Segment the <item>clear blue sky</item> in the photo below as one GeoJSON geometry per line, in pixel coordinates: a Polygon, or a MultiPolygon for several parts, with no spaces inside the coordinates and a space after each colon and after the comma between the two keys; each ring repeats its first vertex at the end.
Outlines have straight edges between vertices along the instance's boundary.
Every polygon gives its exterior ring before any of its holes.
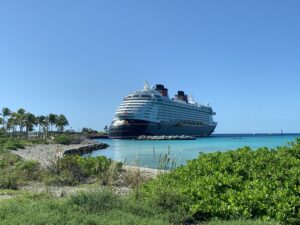
{"type": "Polygon", "coordinates": [[[69,0],[21,1],[10,0],[0,2],[0,107],[7,106],[13,110],[22,107],[36,114],[63,113],[68,117],[71,125],[74,129],[85,126],[97,129],[102,129],[111,122],[115,111],[125,95],[134,90],[142,88],[143,82],[162,83],[168,87],[172,96],[180,88],[191,94],[200,102],[209,102],[217,113],[215,119],[219,124],[215,133],[250,132],[292,132],[300,132],[300,1],[295,0],[281,1],[274,0],[224,1],[207,0],[183,1],[170,0],[132,1],[69,0]]]}

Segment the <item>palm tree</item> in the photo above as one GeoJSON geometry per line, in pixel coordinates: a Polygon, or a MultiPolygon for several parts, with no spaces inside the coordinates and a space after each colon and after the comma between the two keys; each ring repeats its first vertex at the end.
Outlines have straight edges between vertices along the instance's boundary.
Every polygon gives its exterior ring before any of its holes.
{"type": "Polygon", "coordinates": [[[53,125],[55,125],[57,121],[58,116],[55,114],[50,113],[48,116],[49,120],[50,128],[51,133],[52,131],[53,125]]]}
{"type": "Polygon", "coordinates": [[[12,114],[11,112],[11,115],[6,124],[6,128],[8,132],[11,131],[14,133],[16,130],[17,124],[18,126],[17,117],[17,113],[13,112],[12,114]]]}
{"type": "Polygon", "coordinates": [[[29,130],[30,131],[33,131],[34,126],[37,124],[36,118],[34,114],[28,112],[28,113],[25,114],[25,127],[27,135],[28,135],[29,130]]]}
{"type": "Polygon", "coordinates": [[[109,128],[107,127],[109,126],[105,125],[104,130],[105,133],[108,133],[109,128]]]}
{"type": "Polygon", "coordinates": [[[6,118],[12,114],[10,113],[12,113],[10,109],[6,107],[3,107],[2,109],[3,123],[4,124],[2,124],[4,129],[5,125],[7,122],[6,118]]]}
{"type": "Polygon", "coordinates": [[[69,123],[66,117],[62,114],[58,115],[60,116],[57,116],[56,124],[55,124],[57,128],[58,132],[62,132],[64,131],[64,127],[68,125],[69,125],[69,123]]]}
{"type": "Polygon", "coordinates": [[[16,130],[16,128],[18,124],[18,114],[16,112],[12,112],[11,116],[8,120],[8,121],[11,125],[12,131],[15,132],[16,130]]]}
{"type": "Polygon", "coordinates": [[[49,124],[49,118],[45,116],[38,116],[36,119],[37,123],[39,126],[39,131],[40,133],[42,127],[43,132],[45,135],[46,138],[47,136],[49,124]]]}
{"type": "Polygon", "coordinates": [[[24,126],[25,128],[25,113],[26,113],[25,109],[21,108],[19,109],[18,109],[16,117],[17,117],[17,121],[19,128],[21,134],[23,131],[24,126]]]}

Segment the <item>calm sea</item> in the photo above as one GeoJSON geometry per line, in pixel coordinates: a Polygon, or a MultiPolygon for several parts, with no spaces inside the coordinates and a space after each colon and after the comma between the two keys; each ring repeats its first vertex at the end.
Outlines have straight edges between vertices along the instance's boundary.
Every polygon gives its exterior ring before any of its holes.
{"type": "Polygon", "coordinates": [[[97,141],[109,144],[109,148],[93,152],[90,156],[105,156],[114,160],[127,163],[127,164],[143,166],[143,167],[158,168],[160,159],[164,155],[170,152],[169,157],[170,155],[171,160],[175,161],[177,165],[185,164],[187,160],[196,158],[199,154],[199,152],[210,153],[208,152],[225,151],[231,150],[242,147],[248,146],[254,149],[265,146],[270,148],[274,148],[277,146],[288,145],[288,143],[295,140],[300,134],[292,134],[288,135],[260,135],[256,136],[242,135],[217,135],[209,137],[186,141],[148,141],[126,140],[104,139],[98,139],[97,141]]]}

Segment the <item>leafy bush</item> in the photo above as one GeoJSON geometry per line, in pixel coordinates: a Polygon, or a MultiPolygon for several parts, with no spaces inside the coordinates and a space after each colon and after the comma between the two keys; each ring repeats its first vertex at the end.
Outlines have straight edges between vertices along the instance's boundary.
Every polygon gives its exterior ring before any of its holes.
{"type": "Polygon", "coordinates": [[[65,134],[60,134],[62,135],[58,135],[54,137],[54,142],[58,144],[68,145],[73,144],[80,144],[81,142],[81,137],[79,135],[65,134]]]}
{"type": "MultiPolygon", "coordinates": [[[[96,157],[83,157],[76,155],[66,155],[65,157],[59,158],[55,161],[47,168],[47,172],[45,181],[49,184],[64,185],[76,185],[80,183],[83,183],[87,181],[87,179],[91,179],[103,176],[108,170],[112,164],[112,160],[102,156],[96,157]]],[[[118,166],[118,170],[123,165],[119,163],[118,166]]]]}
{"type": "Polygon", "coordinates": [[[29,180],[39,180],[41,177],[41,170],[42,170],[39,162],[32,160],[24,160],[23,162],[18,165],[16,169],[21,173],[23,174],[24,179],[29,180]]]}
{"type": "Polygon", "coordinates": [[[19,188],[23,183],[23,179],[14,170],[9,168],[10,169],[1,169],[0,178],[0,189],[14,189],[14,190],[19,188]]]}
{"type": "Polygon", "coordinates": [[[22,139],[6,138],[0,138],[0,149],[5,150],[11,150],[24,149],[25,147],[24,141],[22,139]]]}
{"type": "Polygon", "coordinates": [[[15,165],[17,163],[23,160],[22,159],[19,155],[13,154],[7,151],[1,151],[0,154],[0,168],[4,168],[15,165]]]}
{"type": "Polygon", "coordinates": [[[273,221],[267,222],[263,221],[251,220],[234,220],[224,221],[218,220],[214,220],[207,223],[202,224],[205,225],[278,225],[280,224],[273,221]]]}
{"type": "Polygon", "coordinates": [[[20,156],[13,154],[7,151],[1,151],[0,154],[0,189],[17,189],[22,185],[26,184],[29,181],[34,180],[38,180],[40,177],[41,172],[40,165],[38,162],[32,160],[28,161],[23,160],[20,156]]]}
{"type": "Polygon", "coordinates": [[[71,136],[67,135],[59,135],[54,137],[54,142],[58,144],[68,145],[71,144],[72,139],[71,136]]]}
{"type": "Polygon", "coordinates": [[[213,218],[228,219],[243,218],[267,220],[272,219],[286,224],[293,225],[300,224],[300,213],[299,209],[300,199],[299,193],[300,161],[300,139],[297,139],[295,143],[291,143],[289,146],[279,147],[275,150],[263,148],[254,151],[247,147],[222,153],[201,154],[197,159],[189,161],[186,165],[174,170],[167,174],[160,176],[144,186],[142,192],[145,198],[159,199],[161,190],[186,196],[186,200],[180,203],[175,203],[184,206],[189,213],[196,219],[201,221],[213,218]]]}

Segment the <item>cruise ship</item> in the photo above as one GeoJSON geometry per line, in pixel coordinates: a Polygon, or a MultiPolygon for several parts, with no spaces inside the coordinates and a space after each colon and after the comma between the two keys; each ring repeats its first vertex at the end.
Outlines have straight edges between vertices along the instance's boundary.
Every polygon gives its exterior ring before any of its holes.
{"type": "Polygon", "coordinates": [[[119,139],[134,139],[141,135],[188,135],[198,137],[208,136],[213,132],[217,125],[217,123],[213,121],[213,116],[215,113],[212,108],[207,103],[206,105],[197,103],[191,96],[187,96],[183,91],[179,91],[172,99],[168,95],[168,89],[161,84],[158,84],[150,88],[149,84],[146,82],[143,89],[144,90],[136,91],[126,96],[121,104],[116,111],[115,116],[109,128],[109,137],[119,139]]]}

